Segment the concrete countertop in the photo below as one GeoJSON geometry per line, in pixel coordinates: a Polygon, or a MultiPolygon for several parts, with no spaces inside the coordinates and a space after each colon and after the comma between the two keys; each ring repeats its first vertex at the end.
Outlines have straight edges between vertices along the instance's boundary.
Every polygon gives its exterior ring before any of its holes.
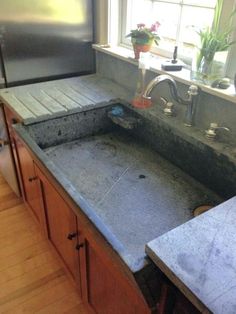
{"type": "Polygon", "coordinates": [[[150,242],[146,246],[146,252],[154,262],[187,297],[200,311],[204,311],[206,308],[210,311],[217,314],[232,314],[236,313],[236,212],[236,197],[234,197],[196,218],[180,226],[150,242]]]}
{"type": "Polygon", "coordinates": [[[71,113],[81,111],[101,105],[110,101],[121,98],[127,101],[132,100],[132,95],[124,88],[108,79],[103,78],[96,74],[89,75],[38,83],[4,89],[0,90],[0,100],[10,108],[20,119],[24,124],[28,124],[49,119],[60,116],[64,116],[71,113]]]}

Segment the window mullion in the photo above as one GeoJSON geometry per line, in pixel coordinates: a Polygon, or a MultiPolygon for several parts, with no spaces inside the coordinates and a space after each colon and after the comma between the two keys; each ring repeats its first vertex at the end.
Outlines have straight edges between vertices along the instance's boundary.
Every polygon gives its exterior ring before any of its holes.
{"type": "Polygon", "coordinates": [[[179,3],[180,7],[180,13],[179,17],[178,22],[176,33],[176,45],[179,45],[180,37],[180,35],[181,21],[183,10],[183,0],[181,0],[180,5],[179,3]]]}
{"type": "MultiPolygon", "coordinates": [[[[194,4],[188,3],[184,3],[182,2],[184,1],[180,0],[179,4],[183,4],[185,6],[190,6],[198,8],[204,8],[213,9],[215,8],[209,5],[201,5],[193,3],[194,4]]],[[[175,3],[176,5],[176,2],[171,2],[163,0],[152,0],[150,1],[155,2],[170,3],[175,3]]]]}

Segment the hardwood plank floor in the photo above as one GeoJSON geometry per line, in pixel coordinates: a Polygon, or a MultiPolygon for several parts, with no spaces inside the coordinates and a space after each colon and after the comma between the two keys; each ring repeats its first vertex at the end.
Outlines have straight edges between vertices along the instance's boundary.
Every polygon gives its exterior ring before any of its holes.
{"type": "Polygon", "coordinates": [[[63,268],[61,263],[52,250],[47,241],[42,236],[36,223],[33,219],[20,199],[13,193],[0,174],[0,313],[33,313],[50,314],[71,313],[86,314],[88,313],[82,303],[76,289],[71,282],[63,268]]]}

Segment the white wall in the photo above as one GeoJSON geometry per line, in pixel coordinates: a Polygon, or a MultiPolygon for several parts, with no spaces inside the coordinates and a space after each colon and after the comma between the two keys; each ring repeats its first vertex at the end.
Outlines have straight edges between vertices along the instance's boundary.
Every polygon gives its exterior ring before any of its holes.
{"type": "Polygon", "coordinates": [[[96,0],[94,1],[95,5],[95,39],[96,43],[106,44],[108,41],[108,8],[109,8],[108,4],[109,0],[96,0]]]}

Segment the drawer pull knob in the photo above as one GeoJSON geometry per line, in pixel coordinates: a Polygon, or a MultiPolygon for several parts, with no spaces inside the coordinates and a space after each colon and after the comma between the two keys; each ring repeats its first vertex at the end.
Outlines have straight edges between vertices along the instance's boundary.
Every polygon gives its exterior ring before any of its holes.
{"type": "Polygon", "coordinates": [[[29,182],[31,182],[37,180],[37,179],[36,175],[35,177],[29,177],[29,180],[28,178],[29,182]]]}
{"type": "Polygon", "coordinates": [[[71,240],[77,236],[77,233],[69,233],[67,237],[68,240],[71,240]]]}
{"type": "Polygon", "coordinates": [[[76,250],[80,250],[80,248],[84,247],[84,244],[82,242],[80,245],[79,243],[76,247],[76,250]]]}

